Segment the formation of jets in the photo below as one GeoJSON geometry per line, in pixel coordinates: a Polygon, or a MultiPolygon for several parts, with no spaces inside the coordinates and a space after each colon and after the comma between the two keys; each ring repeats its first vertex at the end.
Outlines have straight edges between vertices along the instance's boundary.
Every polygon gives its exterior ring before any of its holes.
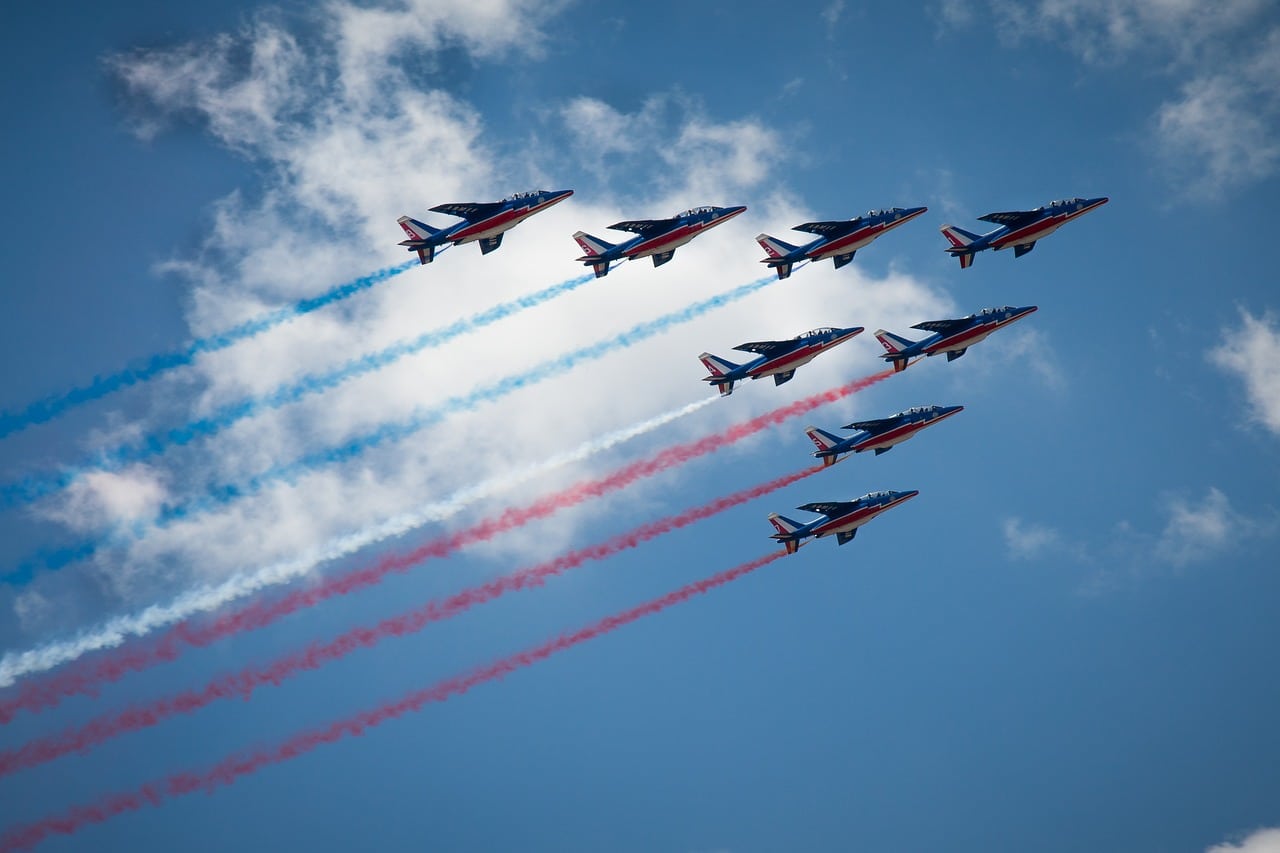
{"type": "MultiPolygon", "coordinates": [[[[407,238],[400,243],[427,265],[442,247],[476,241],[485,255],[500,247],[504,233],[527,218],[573,195],[573,190],[518,192],[496,202],[440,204],[429,210],[461,218],[461,222],[441,229],[404,215],[398,221],[407,238]]],[[[579,230],[572,235],[584,254],[576,259],[592,268],[597,279],[608,274],[613,263],[651,256],[655,268],[671,261],[674,251],[702,233],[746,211],[746,206],[696,206],[666,219],[621,221],[608,228],[637,235],[616,245],[579,230]]],[[[927,207],[877,209],[851,219],[807,222],[791,229],[818,236],[800,247],[763,233],[755,238],[768,256],[761,261],[785,280],[801,264],[831,259],[836,270],[850,263],[856,252],[884,234],[924,214],[927,207]]],[[[1013,248],[1016,258],[1028,254],[1040,240],[1065,224],[1109,202],[1108,197],[1075,198],[1053,202],[1031,210],[994,212],[977,218],[999,227],[981,235],[947,224],[940,229],[950,245],[946,250],[967,270],[978,251],[1013,248]]],[[[705,352],[698,357],[710,375],[703,378],[727,398],[738,381],[772,376],[776,386],[791,381],[797,368],[864,331],[862,326],[819,328],[788,339],[747,342],[733,348],[759,356],[742,365],[705,352]]],[[[992,333],[1037,311],[1037,306],[987,308],[965,317],[921,322],[911,328],[933,333],[917,342],[881,329],[874,334],[885,350],[881,357],[899,373],[920,358],[943,354],[952,362],[992,333]]],[[[841,429],[858,431],[847,438],[810,425],[805,430],[825,468],[846,456],[871,450],[877,457],[926,428],[964,410],[963,405],[913,407],[887,417],[850,423],[841,429]]],[[[918,491],[875,491],[854,500],[808,503],[797,508],[821,516],[804,524],[775,513],[768,517],[776,532],[770,537],[795,554],[804,540],[834,535],[840,546],[852,540],[863,524],[918,495],[918,491]]]]}

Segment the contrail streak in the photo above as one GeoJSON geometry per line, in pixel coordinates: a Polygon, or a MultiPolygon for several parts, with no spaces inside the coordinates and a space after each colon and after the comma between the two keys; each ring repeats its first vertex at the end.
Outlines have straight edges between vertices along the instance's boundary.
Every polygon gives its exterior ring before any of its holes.
{"type": "Polygon", "coordinates": [[[115,737],[154,726],[175,715],[193,713],[218,700],[237,698],[247,699],[261,686],[277,686],[300,672],[315,670],[362,648],[373,647],[384,639],[417,633],[431,623],[451,618],[509,592],[543,585],[545,580],[592,561],[604,559],[783,488],[823,470],[820,466],[794,472],[639,527],[596,544],[566,553],[536,566],[525,568],[372,625],[353,628],[329,641],[316,643],[272,662],[217,677],[202,688],[100,716],[75,729],[27,743],[16,749],[0,751],[0,777],[43,764],[68,754],[86,752],[115,737]]]}
{"type": "Polygon", "coordinates": [[[290,480],[320,467],[349,461],[376,447],[404,439],[457,413],[470,410],[569,371],[581,364],[626,348],[744,298],[776,282],[776,277],[766,277],[740,286],[636,325],[624,331],[543,362],[529,369],[449,399],[432,408],[418,411],[404,421],[387,424],[338,446],[308,454],[291,462],[276,466],[252,477],[243,484],[222,484],[211,487],[205,497],[183,505],[171,506],[161,511],[156,523],[163,525],[257,492],[267,485],[283,480],[290,480]]]}
{"type": "Polygon", "coordinates": [[[89,384],[33,402],[20,411],[0,413],[0,438],[34,425],[52,420],[70,409],[106,396],[117,391],[149,380],[167,371],[190,364],[200,354],[218,351],[294,319],[367,290],[394,277],[417,265],[417,260],[386,268],[333,288],[325,293],[272,311],[220,333],[191,341],[182,349],[152,356],[139,366],[96,377],[89,384]]]}
{"type": "Polygon", "coordinates": [[[109,533],[106,538],[69,546],[76,559],[86,558],[105,545],[119,545],[145,537],[150,531],[227,505],[238,499],[255,494],[268,485],[281,481],[289,481],[319,468],[349,461],[374,448],[404,439],[453,415],[502,398],[510,394],[568,372],[580,364],[626,348],[724,306],[742,299],[778,281],[774,276],[745,284],[648,321],[643,322],[617,334],[543,362],[526,370],[453,397],[434,407],[416,411],[405,420],[380,426],[341,445],[307,454],[291,462],[277,465],[240,483],[226,483],[208,487],[205,495],[181,504],[165,506],[155,517],[109,533]]]}
{"type": "MultiPolygon", "coordinates": [[[[0,508],[36,500],[68,486],[85,474],[101,470],[114,470],[124,465],[148,460],[176,446],[184,446],[198,439],[209,438],[243,420],[329,390],[345,382],[379,370],[403,358],[444,344],[458,337],[484,328],[502,319],[542,304],[594,280],[594,274],[586,274],[504,302],[408,340],[397,342],[379,351],[349,361],[331,370],[307,375],[264,396],[226,405],[207,416],[147,437],[137,443],[108,450],[96,456],[94,462],[68,468],[55,475],[34,476],[0,486],[0,508]]],[[[55,553],[48,562],[53,567],[64,565],[70,560],[55,553]]],[[[29,575],[31,567],[23,565],[17,571],[29,575]]],[[[70,549],[70,557],[78,556],[78,549],[70,549]]]]}
{"type": "MultiPolygon", "coordinates": [[[[443,521],[482,499],[536,479],[560,467],[578,462],[652,431],[714,403],[717,397],[705,398],[585,442],[573,449],[517,470],[466,487],[449,496],[377,524],[335,538],[296,557],[189,591],[167,605],[154,605],[137,614],[117,618],[75,638],[18,654],[8,653],[0,661],[0,686],[7,686],[23,676],[51,669],[94,651],[118,646],[132,637],[140,637],[201,613],[209,612],[267,588],[297,579],[325,562],[341,558],[380,541],[403,534],[431,522],[443,521]]],[[[37,710],[58,704],[62,696],[91,691],[101,678],[93,676],[84,682],[83,673],[68,672],[46,683],[25,683],[17,696],[0,703],[0,723],[7,723],[19,709],[37,710]]]]}
{"type": "MultiPolygon", "coordinates": [[[[3,715],[11,716],[15,708],[47,705],[57,701],[51,697],[93,692],[95,685],[116,680],[133,671],[176,658],[184,646],[204,646],[220,638],[264,626],[288,614],[338,595],[375,584],[388,574],[402,572],[424,560],[441,557],[467,545],[474,544],[595,497],[599,497],[752,436],[765,429],[853,394],[893,375],[891,369],[850,382],[781,407],[701,439],[669,447],[651,457],[631,463],[606,476],[582,482],[523,507],[513,507],[470,528],[428,542],[408,553],[387,555],[372,566],[324,579],[314,586],[228,613],[210,624],[198,627],[181,622],[151,644],[138,648],[122,649],[90,666],[78,667],[43,683],[27,686],[0,710],[3,715]]],[[[40,653],[48,648],[0,660],[0,683],[9,682],[36,669],[49,669],[40,653]]]]}
{"type": "Polygon", "coordinates": [[[10,829],[0,839],[0,851],[30,849],[52,835],[70,835],[88,826],[149,805],[157,806],[167,799],[220,788],[267,767],[279,764],[350,736],[358,736],[383,723],[422,709],[426,704],[442,702],[544,660],[556,654],[729,583],[779,559],[785,552],[776,551],[681,588],[665,595],[603,619],[571,633],[563,634],[532,648],[408,694],[395,701],[375,707],[317,729],[303,732],[272,746],[236,754],[203,771],[179,773],[145,785],[133,791],[110,794],[91,804],[73,807],[62,814],[10,829]]]}

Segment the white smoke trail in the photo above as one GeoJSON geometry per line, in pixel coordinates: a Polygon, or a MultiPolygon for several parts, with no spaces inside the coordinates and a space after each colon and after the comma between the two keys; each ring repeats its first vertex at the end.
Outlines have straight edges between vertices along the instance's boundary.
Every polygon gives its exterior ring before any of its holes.
{"type": "Polygon", "coordinates": [[[120,616],[78,636],[22,652],[7,652],[0,661],[0,688],[12,685],[17,679],[51,669],[98,650],[119,646],[131,637],[140,637],[200,613],[208,612],[269,587],[291,581],[323,563],[344,557],[368,546],[405,533],[427,523],[445,520],[481,499],[529,481],[559,467],[578,462],[693,413],[715,401],[717,397],[708,397],[588,441],[573,449],[524,468],[488,479],[458,491],[443,500],[433,502],[369,527],[344,534],[288,560],[237,575],[222,582],[190,590],[167,604],[155,604],[134,615],[120,616]]]}

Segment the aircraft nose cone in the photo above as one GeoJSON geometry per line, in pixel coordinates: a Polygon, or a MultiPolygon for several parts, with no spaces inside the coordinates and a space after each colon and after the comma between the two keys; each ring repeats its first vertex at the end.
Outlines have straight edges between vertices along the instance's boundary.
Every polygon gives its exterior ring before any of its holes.
{"type": "Polygon", "coordinates": [[[965,407],[962,405],[957,405],[953,406],[945,406],[941,409],[944,416],[949,415],[963,411],[965,407]]]}
{"type": "Polygon", "coordinates": [[[903,501],[913,498],[919,494],[919,490],[908,490],[910,491],[900,492],[899,495],[899,499],[903,501]]]}
{"type": "Polygon", "coordinates": [[[928,208],[924,206],[920,207],[915,207],[907,208],[904,215],[903,219],[910,219],[927,212],[928,208]]]}
{"type": "Polygon", "coordinates": [[[722,208],[719,212],[717,218],[724,218],[726,219],[744,212],[748,208],[745,206],[733,206],[722,208]]]}

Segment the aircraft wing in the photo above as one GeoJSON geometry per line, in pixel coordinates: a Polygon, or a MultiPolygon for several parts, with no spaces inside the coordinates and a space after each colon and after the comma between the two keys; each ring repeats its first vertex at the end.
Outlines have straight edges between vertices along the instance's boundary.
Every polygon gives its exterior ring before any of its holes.
{"type": "Polygon", "coordinates": [[[1042,215],[1042,211],[1007,211],[1005,212],[994,212],[978,217],[979,220],[1007,226],[1013,229],[1037,219],[1042,215]]]}
{"type": "Polygon", "coordinates": [[[842,235],[856,229],[862,219],[859,217],[852,220],[825,221],[804,223],[793,227],[793,230],[817,234],[829,238],[842,235]]]}
{"type": "Polygon", "coordinates": [[[927,321],[916,324],[910,328],[934,332],[946,335],[963,329],[968,327],[972,324],[972,320],[966,318],[945,320],[927,321]]]}
{"type": "Polygon", "coordinates": [[[607,227],[611,230],[618,230],[630,232],[646,236],[674,229],[678,223],[675,218],[654,220],[632,220],[619,222],[607,227]]]}
{"type": "Polygon", "coordinates": [[[831,517],[837,517],[853,511],[857,506],[857,502],[816,502],[807,504],[797,507],[797,508],[803,511],[818,513],[831,517]]]}
{"type": "Polygon", "coordinates": [[[479,221],[490,217],[501,211],[504,207],[503,202],[492,202],[490,203],[446,203],[430,208],[431,211],[459,217],[471,222],[479,221]]]}
{"type": "Polygon", "coordinates": [[[755,342],[749,342],[733,347],[734,350],[756,353],[768,357],[773,357],[784,353],[794,348],[796,341],[759,341],[755,342]]]}
{"type": "Polygon", "coordinates": [[[855,422],[845,425],[842,429],[854,429],[866,431],[872,433],[878,433],[895,427],[902,423],[905,419],[901,416],[855,422]]]}

